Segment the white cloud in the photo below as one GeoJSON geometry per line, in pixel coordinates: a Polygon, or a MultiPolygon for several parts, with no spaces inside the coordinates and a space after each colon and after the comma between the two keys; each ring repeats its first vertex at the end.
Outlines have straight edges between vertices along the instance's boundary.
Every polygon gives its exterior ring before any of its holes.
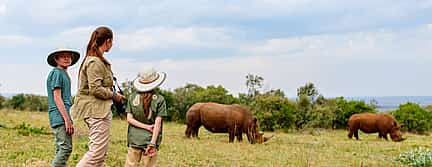
{"type": "MultiPolygon", "coordinates": [[[[154,66],[168,73],[168,81],[163,87],[176,88],[190,82],[204,86],[222,84],[235,94],[245,91],[244,76],[248,73],[258,74],[264,77],[269,88],[283,88],[289,96],[295,95],[295,89],[306,82],[312,81],[327,95],[429,95],[428,86],[422,83],[430,83],[426,76],[431,72],[428,64],[432,63],[432,59],[429,55],[432,44],[432,24],[416,26],[416,9],[427,10],[432,4],[403,2],[361,1],[305,1],[259,0],[223,2],[213,1],[165,1],[137,4],[133,2],[124,2],[115,9],[116,2],[107,2],[107,7],[96,9],[86,2],[58,1],[54,2],[40,1],[31,1],[26,9],[19,8],[23,1],[12,6],[0,5],[0,14],[16,13],[9,17],[22,34],[4,32],[0,33],[0,46],[22,48],[13,52],[27,50],[29,55],[35,52],[43,52],[38,56],[55,47],[62,46],[85,48],[91,33],[95,27],[86,23],[108,20],[117,26],[115,30],[115,45],[114,52],[121,51],[129,52],[154,50],[199,48],[203,50],[215,48],[221,49],[223,58],[207,58],[178,60],[168,59],[141,62],[134,59],[119,59],[113,56],[113,69],[120,79],[133,79],[140,68],[154,66]],[[306,35],[300,32],[289,37],[271,32],[264,32],[257,29],[274,25],[255,21],[268,20],[281,23],[294,18],[315,26],[312,22],[330,16],[331,20],[314,28],[318,32],[313,35],[306,35]],[[404,19],[413,22],[401,27],[368,28],[368,25],[383,24],[388,20],[403,22],[404,19]],[[41,29],[33,28],[33,24],[25,24],[28,20],[41,24],[55,24],[71,28],[50,32],[54,26],[41,29]],[[355,31],[333,31],[329,33],[323,33],[322,29],[343,30],[345,26],[353,27],[355,31]],[[123,22],[107,17],[106,13],[122,18],[123,22]],[[34,34],[24,31],[28,26],[34,34]],[[247,24],[232,23],[238,20],[247,24]],[[70,20],[85,20],[84,23],[70,20]],[[40,30],[49,35],[40,35],[40,30]],[[224,52],[227,48],[234,50],[224,52]],[[175,23],[181,23],[178,28],[175,23]],[[203,22],[200,26],[194,25],[203,22]]],[[[49,68],[44,59],[34,64],[11,64],[1,61],[1,91],[16,92],[29,92],[44,93],[43,83],[49,68]],[[34,81],[38,84],[29,85],[28,80],[34,81]],[[29,74],[29,78],[21,77],[29,74]]],[[[297,31],[286,25],[286,31],[297,31]]],[[[300,27],[306,23],[298,22],[300,27]]],[[[72,78],[76,79],[76,75],[72,74],[72,78]]]]}
{"type": "Polygon", "coordinates": [[[236,94],[240,92],[244,92],[243,88],[245,88],[244,83],[246,74],[251,73],[259,73],[268,69],[273,69],[272,64],[274,59],[267,59],[263,57],[233,57],[231,58],[218,58],[206,59],[184,60],[173,60],[167,59],[149,62],[138,62],[131,60],[119,59],[113,60],[113,71],[117,71],[118,78],[123,81],[128,80],[133,80],[136,76],[138,72],[144,68],[149,68],[153,67],[159,70],[167,72],[168,75],[166,83],[161,88],[172,89],[183,86],[187,83],[193,83],[201,86],[216,85],[222,85],[233,93],[236,94]]]}
{"type": "Polygon", "coordinates": [[[6,5],[4,4],[0,4],[0,15],[2,15],[6,13],[7,9],[6,5]]]}
{"type": "Polygon", "coordinates": [[[56,47],[69,47],[78,49],[81,48],[86,48],[86,46],[91,34],[96,28],[96,26],[87,26],[85,27],[76,27],[69,29],[67,29],[57,34],[53,34],[53,35],[47,38],[45,38],[49,46],[56,47]]]}
{"type": "Polygon", "coordinates": [[[427,64],[432,63],[432,58],[427,57],[430,51],[432,37],[426,38],[418,38],[418,36],[431,36],[432,32],[425,31],[427,26],[400,31],[383,30],[381,31],[320,35],[301,37],[270,39],[259,43],[244,45],[241,52],[244,56],[217,58],[208,58],[181,60],[172,60],[168,59],[143,62],[138,62],[132,59],[113,60],[113,68],[118,74],[120,80],[132,80],[142,67],[155,67],[168,73],[167,82],[162,87],[171,89],[183,86],[187,83],[194,83],[202,86],[213,85],[223,85],[234,94],[241,92],[246,92],[245,81],[245,75],[249,73],[260,75],[265,79],[265,89],[283,89],[288,96],[294,96],[297,88],[308,82],[313,82],[325,96],[398,95],[430,95],[432,91],[426,91],[428,80],[424,77],[418,76],[425,76],[432,71],[427,64]],[[414,85],[409,87],[405,85],[414,85]]]}
{"type": "MultiPolygon", "coordinates": [[[[67,47],[76,49],[84,51],[83,49],[85,48],[88,41],[91,33],[95,27],[93,26],[89,26],[87,27],[77,27],[69,29],[64,30],[64,31],[46,36],[39,37],[28,35],[16,34],[0,35],[0,46],[5,49],[2,51],[4,51],[8,48],[16,52],[25,52],[32,49],[33,53],[32,54],[43,51],[47,52],[52,49],[62,47],[67,47]],[[24,49],[16,50],[20,48],[26,48],[24,49]]],[[[1,57],[6,55],[0,55],[1,57]]]]}
{"type": "Polygon", "coordinates": [[[150,27],[130,32],[120,33],[119,38],[119,48],[123,50],[135,51],[139,51],[152,49],[157,48],[161,49],[165,48],[188,47],[216,47],[227,46],[229,41],[232,37],[229,35],[229,31],[223,28],[201,27],[187,27],[181,28],[175,27],[150,27]]]}
{"type": "MultiPolygon", "coordinates": [[[[389,53],[395,52],[395,49],[412,49],[410,47],[418,48],[410,43],[405,43],[407,37],[407,32],[399,34],[399,32],[393,31],[377,31],[363,32],[332,34],[314,35],[298,37],[269,39],[258,43],[244,45],[241,49],[246,53],[250,55],[267,55],[272,56],[295,55],[300,54],[303,56],[309,56],[318,57],[322,56],[329,57],[337,57],[358,56],[367,59],[374,55],[377,55],[385,57],[390,56],[389,53]]],[[[413,41],[417,43],[421,41],[413,41]]]]}
{"type": "Polygon", "coordinates": [[[37,40],[32,38],[28,36],[18,35],[0,35],[0,45],[2,45],[2,47],[16,47],[22,45],[28,45],[37,41],[37,40]]]}
{"type": "MultiPolygon", "coordinates": [[[[46,56],[36,63],[16,64],[1,64],[0,77],[1,75],[0,82],[1,86],[0,89],[0,93],[26,93],[33,94],[46,95],[46,79],[52,67],[45,63],[46,56]]],[[[72,87],[72,93],[75,94],[77,86],[77,69],[80,68],[76,65],[68,69],[68,73],[72,79],[71,81],[72,87]]]]}

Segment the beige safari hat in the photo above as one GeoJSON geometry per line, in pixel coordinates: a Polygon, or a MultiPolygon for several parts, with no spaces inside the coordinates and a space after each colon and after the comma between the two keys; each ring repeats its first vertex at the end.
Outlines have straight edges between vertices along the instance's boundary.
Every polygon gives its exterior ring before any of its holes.
{"type": "Polygon", "coordinates": [[[143,71],[138,74],[137,78],[133,81],[133,85],[135,89],[139,92],[146,92],[154,89],[158,87],[165,81],[166,77],[166,73],[162,72],[159,72],[152,68],[143,71]]]}
{"type": "Polygon", "coordinates": [[[50,52],[47,58],[47,60],[48,64],[56,68],[57,64],[55,60],[55,56],[57,53],[64,52],[68,52],[72,53],[72,61],[70,66],[74,65],[79,59],[80,58],[80,54],[78,50],[66,48],[58,48],[50,52]]]}

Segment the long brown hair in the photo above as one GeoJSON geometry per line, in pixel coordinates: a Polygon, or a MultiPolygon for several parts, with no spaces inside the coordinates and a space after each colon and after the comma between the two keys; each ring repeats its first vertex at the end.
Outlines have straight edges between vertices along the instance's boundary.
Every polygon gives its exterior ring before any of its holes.
{"type": "Polygon", "coordinates": [[[88,56],[96,56],[102,61],[106,64],[110,65],[110,64],[103,56],[103,55],[98,48],[102,45],[103,45],[106,40],[111,39],[112,41],[113,37],[113,33],[111,29],[107,27],[102,26],[95,29],[91,35],[90,39],[87,45],[86,54],[86,55],[83,61],[80,66],[79,70],[79,74],[85,61],[88,56]]]}
{"type": "Polygon", "coordinates": [[[154,92],[153,90],[151,91],[139,93],[141,94],[141,98],[143,105],[143,110],[146,118],[147,118],[150,112],[150,107],[152,99],[154,92]]]}

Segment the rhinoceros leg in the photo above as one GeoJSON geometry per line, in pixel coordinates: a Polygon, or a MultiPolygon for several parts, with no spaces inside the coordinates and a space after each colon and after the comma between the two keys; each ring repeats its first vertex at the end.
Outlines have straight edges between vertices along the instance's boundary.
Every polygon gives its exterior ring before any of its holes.
{"type": "Polygon", "coordinates": [[[235,131],[234,128],[230,127],[231,128],[228,128],[229,137],[229,141],[231,144],[234,140],[235,135],[235,131]]]}
{"type": "Polygon", "coordinates": [[[192,136],[198,138],[198,135],[200,126],[196,127],[193,128],[192,136]]]}
{"type": "Polygon", "coordinates": [[[387,135],[388,134],[384,133],[379,132],[378,138],[380,139],[385,138],[383,139],[389,140],[387,139],[387,135]]]}
{"type": "Polygon", "coordinates": [[[189,138],[192,136],[193,137],[198,137],[198,132],[201,125],[200,124],[196,125],[193,125],[189,124],[188,123],[187,128],[185,132],[186,137],[189,138]]]}
{"type": "Polygon", "coordinates": [[[353,130],[349,129],[348,138],[351,139],[352,139],[353,134],[353,130]]]}
{"type": "Polygon", "coordinates": [[[348,136],[351,140],[353,135],[354,135],[357,140],[359,140],[358,135],[358,129],[354,128],[349,128],[349,131],[348,136]]]}
{"type": "Polygon", "coordinates": [[[385,134],[382,134],[382,137],[386,140],[388,140],[387,133],[383,133],[385,134]]]}
{"type": "Polygon", "coordinates": [[[354,135],[357,141],[358,139],[359,141],[358,130],[358,129],[354,130],[354,135]]]}
{"type": "Polygon", "coordinates": [[[190,138],[192,134],[192,130],[193,130],[191,126],[187,125],[186,131],[185,132],[185,136],[188,138],[190,138]]]}
{"type": "Polygon", "coordinates": [[[242,142],[242,131],[238,129],[236,131],[237,140],[240,142],[242,142]]]}

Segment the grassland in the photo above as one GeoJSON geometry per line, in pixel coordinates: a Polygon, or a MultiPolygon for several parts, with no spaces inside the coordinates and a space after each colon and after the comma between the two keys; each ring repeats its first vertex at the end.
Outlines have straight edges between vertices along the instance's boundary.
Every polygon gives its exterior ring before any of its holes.
{"type": "MultiPolygon", "coordinates": [[[[199,135],[201,139],[184,139],[184,133],[185,125],[165,121],[163,141],[158,159],[159,166],[264,166],[354,166],[403,166],[394,161],[395,157],[401,153],[419,147],[423,147],[431,149],[432,143],[429,136],[425,136],[410,134],[404,134],[409,139],[400,143],[377,139],[377,134],[360,134],[361,141],[350,140],[346,137],[347,132],[343,130],[306,130],[302,132],[292,132],[288,133],[276,132],[267,132],[266,135],[275,135],[269,142],[259,145],[251,145],[245,141],[241,142],[227,143],[228,138],[226,134],[213,134],[201,128],[199,135]]],[[[49,127],[48,113],[8,111],[0,111],[0,166],[48,166],[54,154],[53,136],[49,127]],[[27,132],[21,128],[13,128],[23,124],[27,125],[27,132]]],[[[127,123],[123,120],[115,119],[112,124],[110,146],[106,166],[123,166],[126,157],[127,149],[126,143],[127,123]]],[[[75,166],[87,149],[87,129],[83,123],[75,123],[77,130],[73,139],[74,149],[67,166],[75,166]]]]}

